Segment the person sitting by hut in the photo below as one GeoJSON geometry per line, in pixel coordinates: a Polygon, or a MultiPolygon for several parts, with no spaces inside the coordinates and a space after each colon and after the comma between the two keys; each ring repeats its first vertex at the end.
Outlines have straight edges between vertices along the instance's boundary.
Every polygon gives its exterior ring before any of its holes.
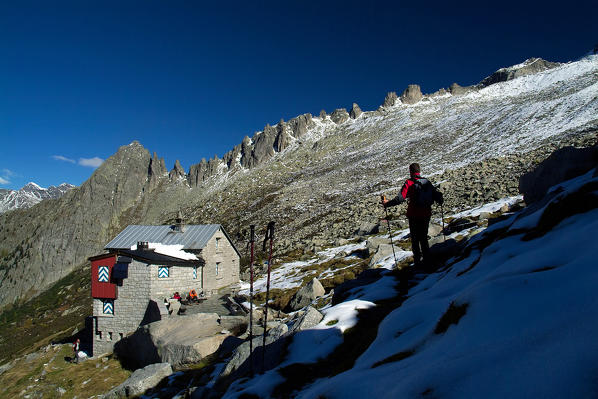
{"type": "Polygon", "coordinates": [[[179,293],[177,292],[175,292],[173,296],[173,299],[175,299],[179,301],[179,302],[181,301],[181,297],[179,293]]]}
{"type": "Polygon", "coordinates": [[[195,290],[196,289],[191,289],[189,293],[188,298],[190,302],[199,302],[199,299],[197,294],[195,290]]]}

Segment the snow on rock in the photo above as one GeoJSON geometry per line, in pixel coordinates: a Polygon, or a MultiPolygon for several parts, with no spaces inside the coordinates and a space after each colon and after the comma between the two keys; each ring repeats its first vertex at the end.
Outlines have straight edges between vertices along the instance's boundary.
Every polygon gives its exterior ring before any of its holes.
{"type": "MultiPolygon", "coordinates": [[[[148,248],[154,250],[154,252],[165,255],[184,260],[198,260],[197,256],[191,253],[189,253],[183,250],[184,245],[180,244],[174,244],[170,245],[158,243],[148,243],[148,248]]],[[[131,250],[137,250],[137,243],[131,247],[131,250]]]]}
{"type": "MultiPolygon", "coordinates": [[[[595,293],[598,277],[594,251],[598,244],[598,209],[569,217],[538,239],[524,239],[525,231],[517,230],[515,226],[533,227],[539,216],[546,208],[542,208],[533,213],[514,215],[505,223],[511,225],[512,233],[463,259],[444,272],[430,275],[409,293],[409,298],[386,317],[380,325],[376,339],[357,361],[352,369],[331,378],[319,380],[297,396],[301,398],[386,397],[420,397],[427,394],[445,398],[484,397],[594,397],[597,392],[592,370],[598,354],[598,297],[595,293]],[[451,321],[439,329],[443,318],[451,321]]],[[[567,191],[554,198],[554,203],[591,182],[596,188],[597,180],[589,174],[563,185],[567,191]]],[[[497,228],[490,228],[485,234],[491,234],[497,228]]],[[[593,190],[594,199],[598,194],[598,190],[593,190]]]]}

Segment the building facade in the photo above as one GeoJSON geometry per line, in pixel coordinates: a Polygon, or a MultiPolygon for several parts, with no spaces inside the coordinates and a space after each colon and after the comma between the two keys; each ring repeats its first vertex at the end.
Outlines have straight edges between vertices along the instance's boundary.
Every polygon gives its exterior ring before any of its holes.
{"type": "Polygon", "coordinates": [[[207,296],[215,294],[220,288],[239,283],[240,255],[221,225],[193,225],[187,226],[175,225],[171,226],[129,226],[104,247],[109,252],[90,258],[91,270],[94,326],[93,331],[93,356],[111,352],[118,341],[136,330],[139,326],[159,320],[168,315],[163,300],[172,297],[174,292],[179,292],[183,297],[192,289],[207,296]]]}

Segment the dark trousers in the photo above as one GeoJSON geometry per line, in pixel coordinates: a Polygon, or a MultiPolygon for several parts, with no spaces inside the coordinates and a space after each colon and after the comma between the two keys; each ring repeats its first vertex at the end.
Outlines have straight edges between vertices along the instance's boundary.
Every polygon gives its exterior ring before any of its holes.
{"type": "Polygon", "coordinates": [[[430,217],[408,217],[412,248],[414,256],[414,262],[417,264],[421,263],[422,255],[424,261],[429,260],[429,246],[427,238],[428,229],[429,227],[430,217]]]}

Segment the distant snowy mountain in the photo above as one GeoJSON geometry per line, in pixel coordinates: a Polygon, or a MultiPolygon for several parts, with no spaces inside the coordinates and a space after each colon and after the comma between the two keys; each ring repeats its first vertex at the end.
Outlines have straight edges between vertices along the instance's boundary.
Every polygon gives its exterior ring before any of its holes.
{"type": "Polygon", "coordinates": [[[63,183],[58,186],[51,186],[47,188],[41,187],[34,182],[30,182],[18,190],[0,190],[0,212],[4,212],[16,209],[25,208],[29,208],[43,200],[48,199],[56,199],[61,197],[67,192],[76,186],[67,183],[63,183]]]}

